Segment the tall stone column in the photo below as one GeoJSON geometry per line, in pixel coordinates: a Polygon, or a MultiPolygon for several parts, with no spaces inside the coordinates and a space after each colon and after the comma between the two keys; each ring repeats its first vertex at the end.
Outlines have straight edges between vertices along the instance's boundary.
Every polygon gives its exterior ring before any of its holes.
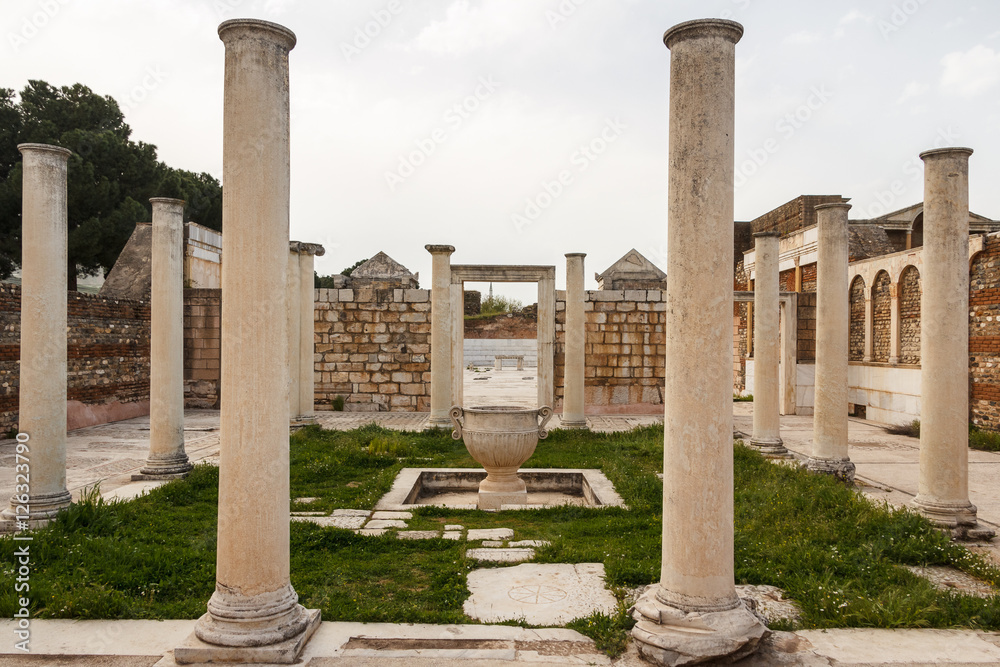
{"type": "Polygon", "coordinates": [[[542,277],[538,282],[538,302],[536,326],[538,366],[536,374],[538,407],[552,406],[554,402],[554,354],[555,332],[555,278],[553,269],[552,274],[542,277]]]}
{"type": "Polygon", "coordinates": [[[183,201],[169,198],[151,198],[152,210],[150,385],[150,451],[145,466],[135,478],[173,478],[185,475],[193,468],[185,452],[184,433],[183,342],[183,201]]]}
{"type": "Polygon", "coordinates": [[[850,483],[854,480],[855,466],[849,459],[848,444],[848,387],[850,296],[848,276],[849,245],[848,240],[848,212],[851,205],[844,202],[823,204],[816,207],[818,240],[817,245],[817,293],[814,432],[812,453],[806,466],[810,470],[833,475],[850,483]]]}
{"type": "Polygon", "coordinates": [[[449,245],[426,245],[425,249],[432,254],[431,325],[431,398],[430,414],[427,424],[428,429],[438,428],[451,429],[452,423],[449,414],[452,403],[452,331],[451,308],[451,279],[450,256],[456,249],[449,245]]]}
{"type": "Polygon", "coordinates": [[[969,241],[968,160],[973,150],[966,148],[945,148],[924,152],[920,156],[924,163],[924,237],[921,309],[921,400],[919,487],[912,506],[940,526],[950,528],[956,537],[965,537],[977,524],[977,508],[970,502],[968,488],[968,303],[969,281],[968,247],[969,241]]]}
{"type": "Polygon", "coordinates": [[[779,371],[780,348],[779,321],[780,296],[779,285],[779,231],[754,233],[755,247],[754,326],[753,330],[754,350],[753,430],[749,445],[766,455],[778,457],[790,456],[780,436],[779,407],[780,382],[779,371]]]}
{"type": "Polygon", "coordinates": [[[289,387],[289,418],[293,425],[298,425],[301,413],[299,398],[299,386],[300,376],[299,372],[300,332],[301,319],[299,313],[301,309],[300,302],[300,279],[299,256],[300,243],[292,240],[289,244],[289,250],[287,276],[287,301],[286,305],[288,334],[288,365],[289,387]]]}
{"type": "Polygon", "coordinates": [[[28,437],[30,486],[26,504],[22,494],[17,492],[2,515],[3,520],[25,520],[23,506],[27,505],[31,522],[47,520],[72,502],[66,486],[67,349],[67,265],[68,261],[67,188],[67,165],[71,150],[44,144],[22,144],[17,147],[23,157],[22,212],[22,251],[19,416],[18,431],[28,437]]]}
{"type": "Polygon", "coordinates": [[[305,423],[314,423],[315,391],[315,296],[314,257],[323,255],[326,251],[321,244],[302,243],[298,257],[299,263],[299,308],[298,312],[299,322],[298,330],[299,336],[298,365],[297,374],[299,421],[305,423]]]}
{"type": "Polygon", "coordinates": [[[564,332],[565,336],[564,395],[562,418],[562,429],[586,429],[584,383],[585,385],[585,338],[584,285],[585,277],[584,260],[586,253],[566,253],[567,265],[566,313],[564,332]]]}
{"type": "Polygon", "coordinates": [[[733,240],[735,47],[743,32],[742,25],[728,20],[708,19],[678,24],[665,33],[664,42],[671,52],[670,76],[667,309],[672,313],[666,324],[665,426],[663,527],[661,579],[635,603],[633,615],[637,623],[631,632],[643,657],[661,664],[679,664],[723,658],[736,659],[754,651],[767,629],[738,596],[734,584],[734,505],[732,434],[732,244],[733,240]]]}
{"type": "Polygon", "coordinates": [[[451,316],[452,379],[451,400],[452,405],[463,406],[464,396],[464,282],[452,283],[450,288],[451,316]]]}
{"type": "Polygon", "coordinates": [[[218,33],[225,45],[223,177],[226,187],[223,210],[227,254],[222,269],[222,361],[221,444],[216,589],[208,604],[208,612],[196,622],[195,637],[174,651],[176,662],[293,662],[319,623],[320,611],[303,609],[289,579],[288,314],[286,309],[289,256],[289,119],[288,54],[295,44],[295,35],[283,26],[259,20],[239,19],[221,23],[218,33]]]}

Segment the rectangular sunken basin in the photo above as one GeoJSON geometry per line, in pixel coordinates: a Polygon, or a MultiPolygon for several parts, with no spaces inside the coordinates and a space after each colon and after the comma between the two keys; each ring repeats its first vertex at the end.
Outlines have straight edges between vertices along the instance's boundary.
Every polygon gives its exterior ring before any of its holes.
{"type": "MultiPolygon", "coordinates": [[[[404,468],[397,476],[390,491],[378,501],[374,510],[408,510],[425,505],[449,507],[456,509],[476,509],[479,484],[488,475],[483,468],[404,468]]],[[[592,507],[624,506],[623,501],[605,475],[598,469],[530,469],[519,469],[518,476],[526,482],[528,496],[526,505],[504,505],[501,509],[533,509],[562,505],[574,505],[592,507]]]]}

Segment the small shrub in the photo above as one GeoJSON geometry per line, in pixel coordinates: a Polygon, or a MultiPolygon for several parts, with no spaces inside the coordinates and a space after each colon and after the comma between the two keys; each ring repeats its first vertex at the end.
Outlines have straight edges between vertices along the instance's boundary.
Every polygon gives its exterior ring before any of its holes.
{"type": "Polygon", "coordinates": [[[331,404],[333,410],[340,412],[344,410],[345,400],[344,396],[337,396],[332,399],[331,404]]]}
{"type": "Polygon", "coordinates": [[[733,402],[753,402],[753,395],[748,393],[749,394],[737,394],[733,393],[733,402]]]}
{"type": "Polygon", "coordinates": [[[920,424],[919,420],[913,420],[912,422],[905,424],[899,424],[883,427],[886,432],[891,434],[900,435],[917,438],[920,434],[920,424]]]}
{"type": "Polygon", "coordinates": [[[975,425],[970,423],[969,428],[969,447],[973,449],[985,451],[1000,451],[1000,433],[988,431],[984,431],[975,425]]]}
{"type": "Polygon", "coordinates": [[[481,302],[481,306],[480,315],[482,316],[516,312],[522,308],[522,301],[498,295],[488,297],[481,302]]]}

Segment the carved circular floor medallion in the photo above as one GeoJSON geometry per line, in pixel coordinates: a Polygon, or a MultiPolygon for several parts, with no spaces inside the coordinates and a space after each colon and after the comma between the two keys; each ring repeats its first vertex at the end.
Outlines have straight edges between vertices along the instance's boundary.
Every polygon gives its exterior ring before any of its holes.
{"type": "Polygon", "coordinates": [[[526,604],[544,604],[557,602],[562,600],[567,597],[567,593],[561,589],[555,587],[543,585],[530,585],[516,587],[511,589],[508,594],[510,598],[518,602],[526,604]]]}

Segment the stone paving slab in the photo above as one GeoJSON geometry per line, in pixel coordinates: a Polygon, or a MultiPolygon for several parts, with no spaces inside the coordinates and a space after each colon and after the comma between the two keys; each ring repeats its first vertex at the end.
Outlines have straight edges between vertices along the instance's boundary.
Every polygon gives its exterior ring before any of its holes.
{"type": "Polygon", "coordinates": [[[387,519],[376,519],[368,522],[365,526],[368,530],[369,529],[407,528],[406,522],[401,520],[387,519]]]}
{"type": "Polygon", "coordinates": [[[500,548],[479,548],[475,549],[467,549],[466,556],[470,559],[489,562],[518,562],[530,560],[534,557],[534,550],[529,548],[514,549],[500,548]]]}
{"type": "Polygon", "coordinates": [[[466,539],[469,541],[488,540],[504,540],[509,539],[514,536],[514,531],[509,528],[497,528],[495,529],[472,529],[468,530],[466,539]]]}
{"type": "Polygon", "coordinates": [[[442,535],[437,531],[400,531],[396,533],[398,539],[412,540],[425,539],[436,539],[442,535]]]}
{"type": "Polygon", "coordinates": [[[297,522],[307,522],[315,524],[322,527],[332,527],[344,529],[360,529],[365,523],[366,519],[362,517],[349,517],[327,516],[312,517],[308,516],[292,516],[290,521],[297,522]]]}
{"type": "Polygon", "coordinates": [[[405,511],[375,511],[371,516],[372,519],[377,520],[408,520],[412,519],[412,513],[405,511]]]}

